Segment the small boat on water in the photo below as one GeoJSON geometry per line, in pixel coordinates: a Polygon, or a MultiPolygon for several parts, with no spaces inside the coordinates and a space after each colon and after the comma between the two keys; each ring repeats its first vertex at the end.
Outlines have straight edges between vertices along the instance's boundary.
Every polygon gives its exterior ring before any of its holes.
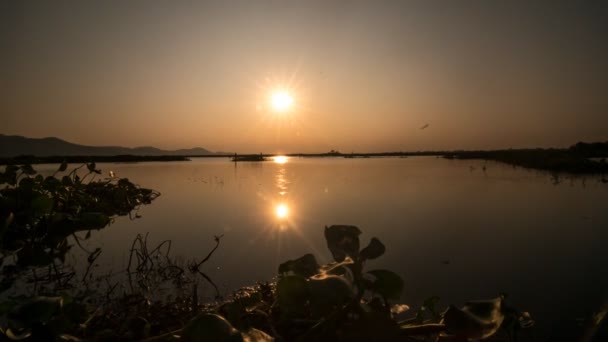
{"type": "Polygon", "coordinates": [[[251,155],[237,155],[235,154],[231,159],[231,161],[236,162],[240,162],[244,161],[251,162],[256,162],[267,161],[267,160],[262,154],[256,155],[257,154],[251,155]]]}

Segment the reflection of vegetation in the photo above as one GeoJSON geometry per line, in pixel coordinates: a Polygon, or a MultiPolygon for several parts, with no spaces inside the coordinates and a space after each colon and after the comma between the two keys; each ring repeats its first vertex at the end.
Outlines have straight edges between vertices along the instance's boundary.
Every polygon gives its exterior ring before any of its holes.
{"type": "MultiPolygon", "coordinates": [[[[78,242],[75,232],[88,231],[86,238],[90,237],[90,230],[101,229],[108,225],[115,216],[129,215],[142,204],[148,204],[158,196],[157,192],[139,187],[128,180],[112,177],[94,181],[95,177],[101,174],[94,163],[85,164],[68,173],[65,161],[53,175],[45,177],[39,174],[28,164],[20,166],[9,165],[0,176],[0,184],[6,184],[0,191],[0,264],[5,263],[2,269],[2,291],[10,288],[16,279],[25,272],[32,272],[33,282],[56,280],[58,285],[61,279],[70,276],[59,271],[58,264],[62,264],[70,247],[68,237],[72,236],[78,242]],[[85,166],[86,171],[82,178],[77,171],[85,166]],[[47,274],[41,277],[37,269],[48,270],[47,274]],[[64,174],[61,178],[57,174],[64,174]]],[[[98,251],[90,253],[93,260],[98,255],[98,251]]]]}

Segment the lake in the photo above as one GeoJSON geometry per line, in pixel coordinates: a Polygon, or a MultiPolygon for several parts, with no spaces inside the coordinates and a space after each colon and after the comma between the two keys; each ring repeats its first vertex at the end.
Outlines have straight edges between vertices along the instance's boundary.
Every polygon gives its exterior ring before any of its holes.
{"type": "MultiPolygon", "coordinates": [[[[416,309],[427,296],[438,295],[442,305],[461,304],[470,299],[492,298],[503,292],[509,293],[509,302],[532,315],[544,329],[562,320],[583,317],[604,304],[608,294],[608,247],[608,186],[592,178],[555,179],[546,173],[521,169],[498,163],[475,160],[462,161],[431,157],[389,158],[290,158],[259,163],[233,163],[223,158],[195,158],[189,162],[122,164],[98,164],[105,175],[110,171],[148,188],[156,189],[163,194],[150,205],[140,208],[141,219],[121,218],[104,230],[94,233],[89,245],[103,247],[101,263],[118,269],[125,268],[131,243],[137,234],[149,233],[150,246],[169,238],[173,243],[172,255],[202,259],[214,245],[213,235],[224,235],[219,248],[203,269],[219,286],[224,295],[239,287],[273,279],[280,263],[312,252],[321,263],[332,261],[323,236],[324,225],[341,224],[357,225],[362,231],[361,243],[364,247],[372,237],[378,237],[386,246],[386,255],[367,263],[367,269],[386,268],[399,273],[405,281],[404,302],[416,309]]],[[[36,169],[56,168],[47,164],[36,169]]]]}

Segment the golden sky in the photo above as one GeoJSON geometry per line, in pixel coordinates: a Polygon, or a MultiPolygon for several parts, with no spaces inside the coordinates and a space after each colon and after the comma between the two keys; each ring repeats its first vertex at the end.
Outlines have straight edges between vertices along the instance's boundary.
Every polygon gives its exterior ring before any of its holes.
{"type": "Polygon", "coordinates": [[[568,146],[580,140],[608,140],[608,1],[287,1],[242,1],[97,1],[1,2],[0,9],[0,133],[39,137],[54,136],[76,143],[92,145],[153,146],[170,149],[199,146],[215,151],[259,152],[398,151],[445,149],[477,149],[540,146],[568,146]],[[287,91],[294,101],[286,111],[278,111],[270,104],[274,90],[287,91]]]}

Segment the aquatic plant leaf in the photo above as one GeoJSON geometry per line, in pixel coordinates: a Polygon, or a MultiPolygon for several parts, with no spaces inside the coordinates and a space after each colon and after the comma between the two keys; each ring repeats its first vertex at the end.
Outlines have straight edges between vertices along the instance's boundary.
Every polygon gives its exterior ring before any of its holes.
{"type": "Polygon", "coordinates": [[[318,273],[320,267],[315,258],[313,254],[307,254],[295,260],[290,260],[281,264],[279,267],[279,274],[284,274],[289,272],[293,272],[296,276],[297,275],[307,278],[314,275],[318,273]]]}
{"type": "Polygon", "coordinates": [[[19,324],[23,328],[31,327],[35,323],[43,323],[47,322],[57,313],[61,310],[63,303],[63,299],[60,297],[48,297],[41,296],[37,297],[34,297],[23,303],[15,307],[8,315],[9,319],[19,324]]]}
{"type": "Polygon", "coordinates": [[[0,316],[8,313],[18,304],[13,300],[5,300],[7,301],[0,302],[0,316]]]}
{"type": "Polygon", "coordinates": [[[34,181],[32,178],[26,177],[27,178],[22,178],[19,182],[19,191],[23,192],[24,191],[32,191],[34,187],[34,181]]]}
{"type": "Polygon", "coordinates": [[[421,325],[425,319],[426,313],[430,313],[432,320],[439,321],[442,317],[441,313],[437,309],[436,307],[440,300],[439,296],[432,296],[425,299],[422,306],[419,309],[416,314],[416,318],[421,325]]]}
{"type": "Polygon", "coordinates": [[[386,249],[385,247],[377,238],[373,237],[370,242],[368,246],[361,250],[359,254],[362,260],[370,259],[374,259],[379,257],[384,254],[386,249]]]}
{"type": "Polygon", "coordinates": [[[31,165],[27,164],[23,165],[20,168],[23,173],[27,175],[33,175],[37,173],[33,168],[31,165]]]}
{"type": "Polygon", "coordinates": [[[410,308],[407,304],[395,304],[391,306],[390,310],[391,314],[396,315],[400,314],[411,309],[410,308]]]}
{"type": "Polygon", "coordinates": [[[47,252],[38,246],[29,245],[25,245],[17,254],[18,258],[17,265],[21,267],[36,266],[44,266],[48,265],[53,262],[53,257],[47,252]]]}
{"type": "Polygon", "coordinates": [[[320,273],[322,273],[328,275],[343,275],[347,273],[348,271],[348,265],[353,265],[354,261],[349,257],[347,257],[341,262],[332,262],[324,265],[320,267],[320,273]]]}
{"type": "Polygon", "coordinates": [[[8,339],[15,341],[18,341],[28,339],[32,334],[30,330],[28,329],[19,333],[17,333],[13,332],[11,328],[7,328],[5,332],[4,333],[8,339]]]}
{"type": "Polygon", "coordinates": [[[19,169],[17,166],[13,165],[6,165],[4,174],[0,174],[0,184],[7,183],[5,184],[14,185],[16,184],[17,175],[16,173],[19,169]]]}
{"type": "Polygon", "coordinates": [[[337,308],[350,301],[354,298],[354,292],[352,283],[343,276],[338,276],[321,274],[313,276],[309,279],[310,295],[310,304],[311,312],[314,317],[322,317],[332,312],[337,308]]]}
{"type": "Polygon", "coordinates": [[[66,175],[62,177],[61,183],[66,186],[73,185],[73,183],[72,178],[66,175]]]}
{"type": "Polygon", "coordinates": [[[4,221],[3,225],[0,228],[0,242],[5,230],[6,232],[14,219],[14,214],[11,212],[10,212],[4,221]]]}
{"type": "Polygon", "coordinates": [[[58,168],[57,172],[61,172],[66,171],[66,170],[68,166],[67,160],[66,162],[64,159],[60,165],[59,170],[58,168]]]}
{"type": "Polygon", "coordinates": [[[271,336],[260,330],[253,328],[252,328],[243,333],[242,331],[243,341],[246,342],[271,342],[276,340],[271,336]]]}
{"type": "Polygon", "coordinates": [[[303,312],[304,306],[310,295],[310,289],[309,284],[304,277],[294,275],[281,278],[277,283],[276,290],[277,301],[282,312],[288,314],[302,314],[303,312]]]}
{"type": "Polygon", "coordinates": [[[5,170],[5,174],[12,174],[16,173],[19,169],[19,167],[15,165],[6,165],[5,170]]]}
{"type": "Polygon", "coordinates": [[[233,327],[228,321],[219,315],[207,313],[203,313],[192,319],[183,329],[181,333],[181,340],[186,341],[206,341],[229,342],[243,342],[244,340],[240,332],[233,327]]]}
{"type": "Polygon", "coordinates": [[[93,172],[95,171],[96,163],[94,162],[92,162],[87,164],[87,169],[90,171],[88,172],[93,172]]]}
{"type": "Polygon", "coordinates": [[[52,210],[53,204],[53,200],[45,195],[40,195],[31,200],[30,207],[38,214],[48,214],[52,210]]]}
{"type": "Polygon", "coordinates": [[[444,323],[446,327],[446,331],[451,334],[472,339],[484,339],[494,334],[500,327],[504,319],[504,315],[502,309],[503,298],[499,297],[491,300],[476,301],[467,302],[462,309],[457,308],[451,304],[444,314],[444,323]]]}
{"type": "Polygon", "coordinates": [[[106,215],[102,213],[94,212],[85,212],[80,215],[79,220],[80,218],[81,229],[99,229],[103,228],[110,222],[110,218],[106,215]]]}
{"type": "Polygon", "coordinates": [[[360,246],[359,239],[361,232],[356,226],[344,225],[333,225],[329,227],[325,227],[325,231],[324,233],[328,247],[336,261],[340,262],[344,260],[346,256],[356,259],[358,255],[360,246]]]}
{"type": "Polygon", "coordinates": [[[2,278],[0,281],[0,293],[1,293],[11,288],[14,284],[16,280],[15,278],[2,278]]]}
{"type": "Polygon", "coordinates": [[[366,272],[376,278],[370,283],[371,287],[370,290],[379,294],[383,296],[384,298],[397,300],[400,298],[404,288],[404,283],[401,277],[397,274],[391,271],[387,270],[380,269],[366,272]]]}

